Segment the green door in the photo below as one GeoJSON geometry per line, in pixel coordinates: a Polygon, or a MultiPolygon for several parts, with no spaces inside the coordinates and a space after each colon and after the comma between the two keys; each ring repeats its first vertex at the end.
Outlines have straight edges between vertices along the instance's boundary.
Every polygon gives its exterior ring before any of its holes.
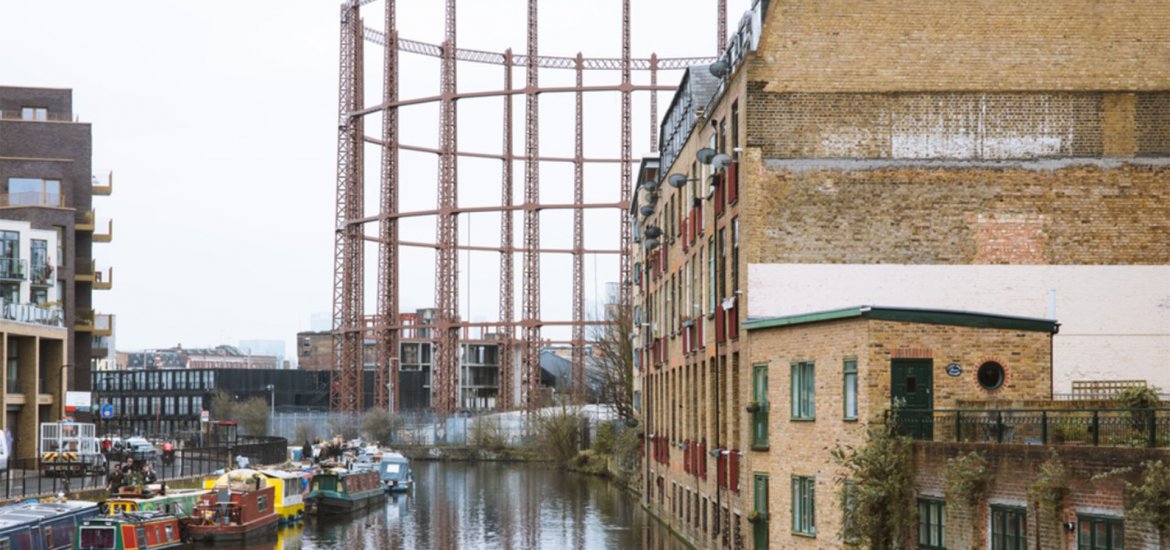
{"type": "Polygon", "coordinates": [[[933,433],[932,427],[933,421],[932,370],[934,362],[930,359],[893,359],[891,363],[891,388],[892,404],[900,407],[897,414],[897,429],[900,434],[910,436],[916,439],[931,440],[933,433]]]}

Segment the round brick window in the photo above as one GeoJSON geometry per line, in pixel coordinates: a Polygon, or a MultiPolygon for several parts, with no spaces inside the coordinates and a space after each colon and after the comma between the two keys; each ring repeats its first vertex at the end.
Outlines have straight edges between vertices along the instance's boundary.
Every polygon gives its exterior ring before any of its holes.
{"type": "Polygon", "coordinates": [[[986,361],[979,366],[977,373],[977,378],[980,386],[986,390],[991,391],[997,390],[1003,385],[1005,378],[1005,371],[1003,366],[999,363],[995,361],[986,361]]]}

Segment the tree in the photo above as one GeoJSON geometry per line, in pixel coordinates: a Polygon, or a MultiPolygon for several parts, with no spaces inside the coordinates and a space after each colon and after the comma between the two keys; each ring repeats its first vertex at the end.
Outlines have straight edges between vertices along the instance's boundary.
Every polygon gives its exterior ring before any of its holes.
{"type": "Polygon", "coordinates": [[[598,368],[599,396],[602,403],[609,404],[622,419],[628,420],[634,418],[636,413],[633,401],[634,374],[633,363],[633,342],[631,338],[633,327],[632,313],[629,308],[617,306],[607,308],[608,322],[594,329],[595,348],[594,365],[598,368]]]}
{"type": "Polygon", "coordinates": [[[873,419],[867,429],[865,445],[857,448],[847,446],[834,448],[832,453],[838,464],[844,466],[847,472],[836,480],[841,486],[842,501],[848,502],[842,535],[843,540],[860,542],[864,547],[879,549],[895,548],[903,535],[908,532],[913,522],[914,514],[912,506],[914,494],[912,476],[912,446],[909,438],[897,435],[891,423],[873,419]]]}
{"type": "Polygon", "coordinates": [[[402,424],[402,420],[385,409],[377,408],[371,408],[364,413],[361,419],[361,432],[370,440],[386,445],[393,443],[395,434],[402,424]]]}
{"type": "Polygon", "coordinates": [[[269,405],[265,399],[258,397],[254,397],[241,401],[231,394],[222,390],[218,390],[212,395],[211,404],[211,410],[217,420],[230,420],[239,422],[242,432],[253,435],[261,435],[267,432],[269,419],[269,405]]]}

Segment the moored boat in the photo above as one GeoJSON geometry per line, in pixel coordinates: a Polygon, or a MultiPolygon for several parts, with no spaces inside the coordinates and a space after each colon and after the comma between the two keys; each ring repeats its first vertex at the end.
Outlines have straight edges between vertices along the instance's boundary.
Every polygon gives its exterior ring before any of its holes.
{"type": "Polygon", "coordinates": [[[275,493],[275,509],[280,524],[289,524],[302,520],[304,513],[304,496],[307,491],[308,483],[305,473],[266,469],[262,470],[242,469],[237,469],[225,473],[219,476],[207,478],[204,482],[205,489],[211,489],[219,485],[227,484],[232,477],[241,478],[253,478],[257,475],[262,476],[264,485],[272,487],[275,493]]]}
{"type": "Polygon", "coordinates": [[[96,503],[83,501],[63,501],[59,502],[41,502],[23,503],[0,508],[0,548],[38,548],[53,550],[72,548],[77,526],[87,519],[97,515],[98,507],[96,503]]]}
{"type": "Polygon", "coordinates": [[[347,513],[365,508],[373,503],[382,501],[385,497],[379,472],[375,471],[363,471],[357,472],[336,468],[315,475],[312,480],[309,494],[305,499],[307,511],[321,515],[347,513]]]}
{"type": "Polygon", "coordinates": [[[279,518],[275,510],[275,487],[265,485],[263,476],[256,473],[250,478],[229,478],[228,482],[222,485],[217,484],[215,489],[200,498],[187,529],[188,537],[193,541],[220,542],[240,542],[268,537],[276,533],[279,518]]]}
{"type": "Polygon", "coordinates": [[[115,496],[112,496],[102,503],[102,512],[107,515],[115,515],[124,513],[156,511],[174,514],[181,521],[187,520],[191,515],[200,497],[208,493],[208,490],[198,489],[170,489],[160,486],[158,491],[140,492],[132,492],[124,491],[115,496]]]}
{"type": "Polygon", "coordinates": [[[178,519],[174,515],[161,512],[134,512],[108,516],[98,516],[84,521],[77,529],[77,534],[73,548],[77,550],[162,550],[181,547],[186,544],[183,540],[178,519]]]}
{"type": "Polygon", "coordinates": [[[382,451],[379,462],[377,464],[384,490],[388,492],[403,492],[408,491],[414,486],[413,474],[408,459],[399,453],[391,451],[382,451]]]}

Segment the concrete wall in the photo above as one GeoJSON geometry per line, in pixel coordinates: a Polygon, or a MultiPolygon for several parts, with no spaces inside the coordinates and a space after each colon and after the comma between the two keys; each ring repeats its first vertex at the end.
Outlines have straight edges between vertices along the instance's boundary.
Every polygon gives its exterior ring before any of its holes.
{"type": "Polygon", "coordinates": [[[1170,355],[1170,266],[917,265],[795,264],[751,264],[748,270],[749,288],[748,310],[751,317],[781,316],[860,305],[955,309],[1054,319],[1061,322],[1060,333],[1054,337],[1054,380],[1056,392],[1069,391],[1072,380],[1116,379],[1145,379],[1164,389],[1170,388],[1170,370],[1167,362],[1170,355]]]}

